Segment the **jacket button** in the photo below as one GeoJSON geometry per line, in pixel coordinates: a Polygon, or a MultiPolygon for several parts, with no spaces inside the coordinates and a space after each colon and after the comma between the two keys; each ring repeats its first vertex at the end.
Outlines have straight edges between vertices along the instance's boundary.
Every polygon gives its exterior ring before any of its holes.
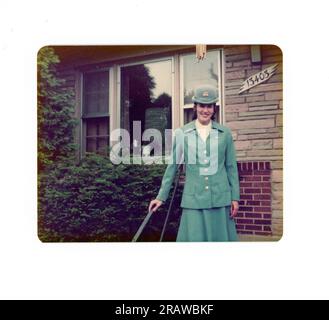
{"type": "Polygon", "coordinates": [[[208,180],[208,177],[205,177],[205,180],[208,180]]]}
{"type": "Polygon", "coordinates": [[[208,169],[206,168],[203,170],[206,172],[208,172],[208,169]]]}
{"type": "Polygon", "coordinates": [[[205,189],[208,190],[209,188],[209,186],[206,186],[205,189]]]}
{"type": "Polygon", "coordinates": [[[206,159],[203,161],[206,163],[208,163],[208,160],[206,159]]]}
{"type": "Polygon", "coordinates": [[[208,151],[204,150],[204,154],[208,153],[206,152],[208,151]]]}

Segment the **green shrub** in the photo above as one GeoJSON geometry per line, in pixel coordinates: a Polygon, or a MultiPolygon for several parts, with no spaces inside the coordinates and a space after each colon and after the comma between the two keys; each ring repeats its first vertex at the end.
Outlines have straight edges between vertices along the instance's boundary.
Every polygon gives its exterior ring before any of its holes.
{"type": "MultiPolygon", "coordinates": [[[[59,77],[56,69],[59,62],[59,58],[51,47],[42,47],[38,53],[38,152],[38,232],[40,240],[45,242],[72,241],[130,241],[145,217],[149,201],[155,197],[159,189],[165,165],[113,165],[108,158],[97,155],[89,155],[77,164],[74,159],[77,146],[74,142],[74,129],[78,122],[74,117],[74,94],[72,90],[65,86],[65,81],[59,77]]],[[[169,203],[165,203],[152,217],[141,238],[142,241],[158,241],[169,203]]],[[[175,240],[176,232],[180,211],[179,205],[181,190],[178,190],[174,206],[175,210],[171,215],[166,235],[166,240],[175,240]]]]}
{"type": "Polygon", "coordinates": [[[62,159],[74,158],[77,146],[74,142],[74,129],[78,123],[74,116],[74,94],[73,90],[65,86],[65,80],[58,77],[57,65],[60,61],[53,48],[49,47],[44,47],[39,50],[37,60],[38,73],[37,100],[38,136],[38,172],[43,171],[47,165],[62,159]]]}
{"type": "MultiPolygon", "coordinates": [[[[62,241],[130,241],[145,217],[150,200],[154,199],[159,189],[166,165],[128,165],[124,164],[116,165],[112,164],[108,158],[97,155],[89,155],[76,165],[70,161],[61,161],[48,166],[46,170],[39,175],[38,201],[39,223],[38,231],[40,240],[45,242],[62,241]]],[[[151,218],[141,237],[140,241],[158,241],[169,204],[169,199],[151,218]]],[[[182,188],[178,187],[173,208],[167,228],[165,241],[175,241],[180,213],[179,207],[182,188]]]]}

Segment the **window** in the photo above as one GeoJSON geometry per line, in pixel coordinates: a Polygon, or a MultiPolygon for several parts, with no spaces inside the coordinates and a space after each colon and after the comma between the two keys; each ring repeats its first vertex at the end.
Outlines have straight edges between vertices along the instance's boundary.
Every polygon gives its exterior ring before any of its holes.
{"type": "MultiPolygon", "coordinates": [[[[114,128],[122,128],[128,130],[130,137],[130,152],[147,153],[149,149],[145,147],[152,141],[140,141],[139,135],[136,140],[133,133],[133,127],[140,124],[140,129],[142,134],[148,129],[158,129],[162,137],[161,151],[165,155],[170,153],[171,143],[170,135],[166,135],[166,129],[176,128],[183,125],[192,120],[193,112],[193,104],[192,99],[195,87],[201,84],[209,84],[217,87],[220,95],[218,104],[222,105],[222,95],[223,87],[221,70],[222,56],[222,49],[208,50],[205,60],[198,62],[193,51],[189,53],[180,54],[176,53],[174,56],[157,58],[153,60],[139,61],[118,65],[114,63],[107,69],[94,70],[83,73],[82,82],[82,102],[81,106],[82,118],[82,155],[86,152],[94,152],[108,155],[110,131],[114,128]]],[[[222,109],[216,116],[216,121],[222,121],[222,109]]]]}
{"type": "MultiPolygon", "coordinates": [[[[139,121],[141,125],[141,134],[147,129],[157,129],[161,132],[162,140],[162,150],[163,154],[169,150],[165,150],[165,129],[172,129],[172,60],[166,60],[123,66],[121,66],[120,71],[121,97],[120,96],[121,106],[121,127],[127,130],[130,134],[130,144],[131,148],[136,147],[137,141],[133,141],[133,121],[139,121]]],[[[141,148],[151,142],[142,142],[141,148]]]]}
{"type": "MultiPolygon", "coordinates": [[[[181,90],[180,94],[181,116],[182,121],[181,125],[185,124],[192,121],[193,111],[193,105],[192,98],[194,94],[195,86],[207,84],[217,87],[220,96],[218,101],[221,101],[221,90],[222,82],[221,84],[220,59],[220,51],[216,50],[214,51],[208,51],[205,59],[198,62],[194,53],[182,55],[180,61],[180,86],[181,90]]],[[[219,119],[217,114],[217,120],[219,119]]]]}
{"type": "Polygon", "coordinates": [[[94,152],[102,154],[106,154],[109,146],[109,71],[96,71],[98,72],[86,73],[83,76],[83,87],[82,110],[83,131],[84,149],[87,152],[94,152]]]}

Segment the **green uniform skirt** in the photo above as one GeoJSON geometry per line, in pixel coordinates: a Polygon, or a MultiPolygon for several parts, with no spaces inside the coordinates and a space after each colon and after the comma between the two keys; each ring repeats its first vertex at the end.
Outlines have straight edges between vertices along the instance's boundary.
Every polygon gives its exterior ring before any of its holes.
{"type": "Polygon", "coordinates": [[[196,242],[207,241],[237,241],[238,239],[235,223],[234,219],[230,219],[230,205],[225,207],[221,207],[208,209],[193,209],[183,208],[183,209],[176,241],[179,242],[188,242],[192,241],[196,242]]]}

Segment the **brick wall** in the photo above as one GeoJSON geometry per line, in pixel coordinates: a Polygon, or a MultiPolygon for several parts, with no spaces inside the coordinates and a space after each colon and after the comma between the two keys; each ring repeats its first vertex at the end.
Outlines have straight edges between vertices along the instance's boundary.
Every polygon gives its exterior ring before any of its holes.
{"type": "Polygon", "coordinates": [[[241,200],[239,203],[239,210],[237,218],[235,219],[237,228],[239,234],[260,235],[272,235],[271,190],[271,175],[270,162],[254,161],[249,161],[245,162],[239,162],[238,166],[240,182],[240,188],[241,200]]]}
{"type": "MultiPolygon", "coordinates": [[[[282,52],[278,47],[270,45],[261,46],[261,63],[257,65],[253,64],[251,60],[251,46],[224,46],[225,68],[224,78],[225,80],[225,124],[232,129],[238,160],[244,163],[247,161],[252,161],[269,163],[271,168],[270,175],[271,188],[271,233],[266,227],[266,233],[274,238],[281,238],[283,227],[283,160],[283,125],[282,68],[282,52]],[[256,73],[274,64],[279,64],[276,73],[267,81],[239,94],[239,90],[244,80],[251,75],[256,73]]],[[[265,232],[264,226],[262,230],[252,230],[256,232],[265,232]]],[[[239,226],[241,232],[246,230],[246,229],[239,226]]],[[[241,183],[247,183],[246,180],[241,183]]]]}

